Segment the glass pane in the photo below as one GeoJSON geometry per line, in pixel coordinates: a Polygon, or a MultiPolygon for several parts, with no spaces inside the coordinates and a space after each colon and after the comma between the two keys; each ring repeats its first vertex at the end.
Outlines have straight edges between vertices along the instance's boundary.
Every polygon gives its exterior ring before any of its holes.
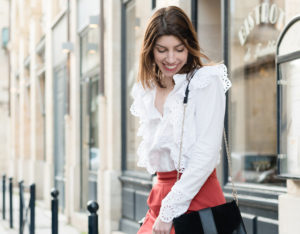
{"type": "Polygon", "coordinates": [[[282,182],[275,178],[275,174],[277,154],[277,117],[275,57],[275,49],[276,41],[283,27],[284,21],[283,0],[278,0],[270,2],[271,1],[231,1],[231,6],[230,23],[231,27],[230,34],[230,69],[229,73],[233,86],[229,93],[229,135],[230,139],[233,163],[233,174],[234,180],[239,182],[280,184],[282,182]]]}
{"type": "Polygon", "coordinates": [[[283,39],[279,47],[279,55],[282,55],[291,53],[296,51],[300,51],[300,33],[299,35],[300,29],[300,21],[298,21],[291,26],[285,34],[283,39]]]}
{"type": "Polygon", "coordinates": [[[99,94],[99,83],[98,74],[90,78],[82,79],[81,88],[81,164],[81,209],[85,209],[87,201],[92,199],[97,201],[97,178],[100,160],[99,137],[99,111],[98,113],[99,108],[98,104],[99,94]]]}
{"type": "Polygon", "coordinates": [[[55,182],[55,186],[59,191],[59,198],[60,202],[59,205],[64,208],[65,200],[64,192],[65,162],[65,119],[64,119],[66,112],[66,67],[64,66],[54,71],[54,112],[55,110],[54,119],[54,142],[55,146],[54,150],[54,164],[55,182]]]}
{"type": "Polygon", "coordinates": [[[62,44],[66,42],[67,40],[67,17],[65,16],[64,18],[60,20],[60,21],[55,27],[53,30],[53,66],[55,67],[59,65],[66,60],[67,56],[67,54],[62,52],[62,44]]]}
{"type": "Polygon", "coordinates": [[[85,209],[88,200],[97,200],[97,174],[100,160],[99,137],[99,117],[98,109],[99,87],[99,74],[96,74],[91,77],[87,76],[92,72],[92,74],[99,64],[99,52],[98,48],[99,42],[99,28],[88,28],[81,34],[81,58],[80,56],[81,72],[81,205],[81,209],[85,209]]]}
{"type": "Polygon", "coordinates": [[[127,91],[127,127],[127,141],[126,164],[126,168],[129,170],[145,170],[136,166],[137,162],[137,156],[136,152],[141,139],[138,137],[136,135],[139,125],[138,119],[131,115],[129,110],[133,100],[130,95],[130,93],[134,83],[136,82],[138,58],[138,54],[140,49],[141,48],[137,46],[137,42],[141,42],[141,38],[137,38],[137,29],[136,25],[137,19],[137,6],[135,1],[130,1],[126,6],[126,69],[127,91]]]}
{"type": "Polygon", "coordinates": [[[280,153],[281,157],[280,164],[280,171],[281,175],[288,174],[295,176],[300,176],[300,110],[300,94],[299,90],[300,86],[300,80],[299,76],[300,70],[300,58],[291,62],[285,63],[280,65],[280,82],[279,82],[281,91],[280,100],[280,117],[281,115],[280,124],[280,153]]]}
{"type": "Polygon", "coordinates": [[[98,0],[89,0],[88,2],[85,0],[77,0],[78,4],[78,10],[77,27],[78,29],[82,29],[85,26],[89,24],[89,18],[90,16],[99,15],[100,3],[100,1],[98,0]]]}
{"type": "Polygon", "coordinates": [[[89,170],[97,172],[99,167],[100,158],[99,141],[99,131],[98,123],[99,125],[98,111],[99,83],[98,76],[93,80],[91,81],[89,94],[90,96],[89,110],[90,120],[90,132],[89,136],[90,138],[89,142],[90,147],[89,160],[89,170]]]}
{"type": "Polygon", "coordinates": [[[99,58],[100,58],[98,46],[99,46],[99,28],[88,28],[81,38],[81,73],[84,74],[96,67],[99,63],[99,58]]]}
{"type": "Polygon", "coordinates": [[[81,85],[81,108],[80,112],[81,120],[81,129],[80,133],[81,141],[81,147],[80,168],[81,173],[80,178],[80,183],[81,181],[80,188],[80,207],[83,211],[85,208],[87,203],[88,191],[88,185],[89,163],[89,146],[88,142],[89,138],[89,118],[87,104],[88,106],[88,82],[82,80],[81,85]]]}

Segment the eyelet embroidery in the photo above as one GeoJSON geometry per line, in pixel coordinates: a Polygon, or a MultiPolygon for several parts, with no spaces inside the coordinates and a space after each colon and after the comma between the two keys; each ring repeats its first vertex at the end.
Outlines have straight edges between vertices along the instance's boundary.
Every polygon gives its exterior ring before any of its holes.
{"type": "Polygon", "coordinates": [[[164,222],[171,222],[173,219],[174,218],[179,216],[185,212],[188,209],[189,203],[182,203],[179,201],[186,200],[185,195],[181,192],[173,189],[162,201],[162,203],[159,215],[160,219],[164,222]]]}
{"type": "Polygon", "coordinates": [[[229,90],[232,85],[231,81],[228,78],[227,68],[224,64],[220,64],[222,65],[219,65],[219,69],[221,76],[222,77],[220,77],[223,83],[224,91],[225,93],[229,90]]]}

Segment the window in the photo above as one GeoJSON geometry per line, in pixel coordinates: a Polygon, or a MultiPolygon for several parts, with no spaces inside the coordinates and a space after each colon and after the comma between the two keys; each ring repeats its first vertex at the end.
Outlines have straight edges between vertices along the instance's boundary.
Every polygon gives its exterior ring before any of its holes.
{"type": "Polygon", "coordinates": [[[98,102],[99,98],[99,48],[98,50],[99,42],[99,27],[94,28],[86,27],[84,31],[80,35],[80,87],[81,93],[80,102],[80,134],[81,138],[80,171],[80,209],[85,211],[87,202],[90,200],[97,200],[97,183],[100,158],[99,137],[99,106],[98,102]]]}
{"type": "Polygon", "coordinates": [[[126,147],[122,147],[127,150],[122,153],[126,155],[126,161],[123,169],[129,170],[140,171],[145,171],[143,168],[137,167],[137,150],[141,140],[140,137],[137,137],[137,131],[139,127],[139,119],[131,115],[130,111],[130,107],[133,101],[133,100],[130,94],[133,86],[137,79],[138,71],[138,67],[140,48],[142,41],[145,28],[147,21],[147,17],[143,17],[146,15],[151,14],[151,1],[147,1],[148,7],[149,8],[145,7],[145,2],[135,1],[132,0],[126,3],[125,7],[124,18],[125,25],[122,27],[126,30],[123,34],[123,48],[125,48],[124,57],[122,62],[123,66],[124,73],[123,78],[124,85],[126,86],[125,93],[123,93],[123,98],[125,94],[125,100],[122,105],[126,108],[124,110],[126,121],[126,130],[123,129],[123,136],[126,141],[126,147]]]}
{"type": "Polygon", "coordinates": [[[279,39],[277,51],[277,60],[276,58],[277,66],[278,108],[279,112],[278,119],[279,129],[278,134],[278,138],[280,142],[278,149],[279,158],[278,163],[278,174],[283,177],[292,178],[299,178],[300,174],[299,170],[300,166],[300,152],[299,148],[300,140],[300,91],[299,93],[300,83],[299,75],[300,69],[300,47],[299,43],[300,39],[299,35],[300,25],[300,17],[298,16],[291,21],[285,28],[279,39]]]}
{"type": "Polygon", "coordinates": [[[228,126],[229,137],[231,144],[233,167],[233,176],[235,181],[253,183],[259,183],[264,184],[268,183],[277,184],[282,184],[282,181],[277,179],[275,175],[277,155],[277,117],[276,94],[275,49],[276,45],[276,41],[284,25],[284,2],[280,0],[269,2],[271,1],[231,1],[229,24],[231,26],[229,38],[229,56],[230,77],[233,85],[229,94],[229,121],[228,126]]]}
{"type": "Polygon", "coordinates": [[[136,44],[136,29],[135,25],[136,19],[136,1],[130,1],[126,6],[126,85],[127,91],[126,98],[127,104],[126,108],[127,130],[126,137],[127,143],[126,141],[127,146],[126,159],[126,170],[142,170],[136,166],[137,158],[137,148],[139,144],[141,139],[136,136],[137,130],[139,126],[139,122],[138,119],[131,115],[129,110],[131,105],[133,101],[132,97],[130,96],[130,92],[133,86],[136,81],[137,75],[138,69],[137,71],[138,57],[137,52],[139,49],[136,44]]]}

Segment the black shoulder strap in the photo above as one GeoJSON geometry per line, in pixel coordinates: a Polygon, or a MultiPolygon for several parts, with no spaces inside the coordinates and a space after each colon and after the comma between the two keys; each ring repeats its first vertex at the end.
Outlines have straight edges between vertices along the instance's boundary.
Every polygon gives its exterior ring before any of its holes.
{"type": "Polygon", "coordinates": [[[189,90],[189,86],[192,79],[197,71],[197,69],[194,69],[192,73],[190,73],[188,73],[186,77],[187,77],[188,81],[188,82],[185,92],[185,96],[183,102],[183,104],[187,104],[188,100],[189,90]],[[189,79],[188,76],[188,75],[191,74],[190,77],[189,79]]]}

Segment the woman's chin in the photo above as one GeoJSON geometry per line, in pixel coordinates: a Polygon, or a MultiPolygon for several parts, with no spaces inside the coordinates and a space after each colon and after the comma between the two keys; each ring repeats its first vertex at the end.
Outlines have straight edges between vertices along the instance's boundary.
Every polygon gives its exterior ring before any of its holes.
{"type": "Polygon", "coordinates": [[[179,70],[177,69],[172,71],[164,69],[164,71],[162,72],[165,77],[173,77],[175,74],[179,72],[179,70]]]}

